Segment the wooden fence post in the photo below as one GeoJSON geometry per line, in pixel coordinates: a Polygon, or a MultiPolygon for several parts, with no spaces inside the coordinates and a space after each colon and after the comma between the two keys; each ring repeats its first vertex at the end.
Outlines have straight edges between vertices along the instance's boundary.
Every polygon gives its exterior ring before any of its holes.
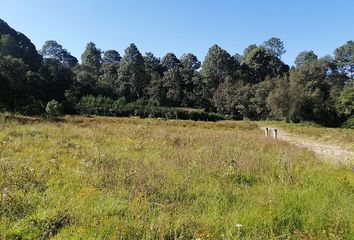
{"type": "Polygon", "coordinates": [[[265,134],[268,138],[269,134],[269,129],[267,128],[265,128],[265,134]]]}
{"type": "Polygon", "coordinates": [[[278,136],[278,132],[277,129],[274,129],[274,137],[276,140],[278,136]]]}

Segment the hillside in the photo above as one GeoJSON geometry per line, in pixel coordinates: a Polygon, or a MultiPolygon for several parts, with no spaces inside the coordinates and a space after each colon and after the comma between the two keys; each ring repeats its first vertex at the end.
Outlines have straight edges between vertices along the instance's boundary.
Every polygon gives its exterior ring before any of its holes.
{"type": "Polygon", "coordinates": [[[8,25],[4,20],[0,19],[0,56],[4,56],[9,55],[18,58],[20,58],[27,64],[32,68],[30,69],[38,70],[38,69],[42,63],[42,56],[38,54],[36,48],[29,38],[23,34],[15,30],[8,25]]]}

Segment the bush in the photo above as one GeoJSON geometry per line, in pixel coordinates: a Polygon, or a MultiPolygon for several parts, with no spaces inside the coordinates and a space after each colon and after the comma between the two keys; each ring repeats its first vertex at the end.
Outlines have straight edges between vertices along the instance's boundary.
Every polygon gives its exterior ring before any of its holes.
{"type": "Polygon", "coordinates": [[[202,121],[213,121],[222,120],[225,118],[221,115],[212,113],[208,113],[201,110],[187,110],[180,108],[175,108],[158,106],[146,101],[140,100],[133,102],[126,103],[124,98],[114,101],[109,98],[100,96],[96,97],[91,95],[82,97],[78,104],[76,106],[76,110],[78,114],[85,115],[99,115],[119,117],[125,117],[136,116],[144,118],[152,117],[153,118],[176,119],[202,121]]]}
{"type": "Polygon", "coordinates": [[[62,105],[58,102],[55,100],[51,100],[51,101],[47,103],[46,108],[46,115],[49,120],[52,120],[61,115],[62,111],[62,105]]]}
{"type": "Polygon", "coordinates": [[[354,117],[351,117],[347,119],[341,126],[343,128],[354,129],[354,117]]]}

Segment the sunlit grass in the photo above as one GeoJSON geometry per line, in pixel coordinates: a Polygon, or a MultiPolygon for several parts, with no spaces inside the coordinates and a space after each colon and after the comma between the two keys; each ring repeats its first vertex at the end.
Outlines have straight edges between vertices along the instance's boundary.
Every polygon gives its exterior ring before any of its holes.
{"type": "Polygon", "coordinates": [[[33,239],[37,238],[72,239],[264,239],[280,237],[284,239],[350,239],[354,237],[354,225],[352,219],[354,215],[354,177],[351,169],[328,165],[320,161],[310,152],[264,137],[253,123],[228,121],[214,123],[186,121],[168,121],[147,119],[66,117],[55,123],[44,122],[34,119],[25,121],[5,120],[0,125],[0,239],[33,239]]]}
{"type": "Polygon", "coordinates": [[[301,123],[297,124],[291,123],[287,123],[280,121],[262,121],[257,123],[263,126],[267,126],[280,127],[290,133],[301,135],[312,138],[319,141],[337,145],[349,150],[354,151],[354,129],[334,128],[329,128],[325,127],[312,123],[301,123]]]}

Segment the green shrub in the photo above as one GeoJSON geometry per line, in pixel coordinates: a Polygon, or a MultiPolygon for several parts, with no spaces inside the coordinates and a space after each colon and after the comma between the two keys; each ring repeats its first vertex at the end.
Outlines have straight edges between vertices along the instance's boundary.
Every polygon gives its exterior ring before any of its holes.
{"type": "Polygon", "coordinates": [[[201,110],[196,110],[188,111],[181,108],[177,108],[158,106],[152,102],[148,102],[141,99],[135,102],[129,102],[128,104],[124,98],[119,99],[115,101],[109,98],[100,96],[96,97],[91,95],[82,97],[78,104],[76,106],[76,110],[78,114],[85,115],[98,115],[107,116],[124,117],[137,116],[143,118],[153,117],[153,118],[176,119],[188,120],[203,121],[215,121],[225,119],[224,117],[218,114],[210,113],[205,112],[201,110]]]}
{"type": "Polygon", "coordinates": [[[350,117],[352,118],[348,118],[341,126],[343,128],[354,129],[354,117],[350,117]]]}
{"type": "Polygon", "coordinates": [[[29,103],[20,109],[19,112],[26,115],[40,115],[44,113],[45,111],[45,104],[42,103],[42,101],[34,99],[33,99],[29,101],[29,103]]]}
{"type": "Polygon", "coordinates": [[[55,100],[51,100],[53,101],[48,102],[46,106],[46,114],[48,119],[51,120],[52,120],[59,116],[62,112],[62,105],[58,102],[55,100]]]}

